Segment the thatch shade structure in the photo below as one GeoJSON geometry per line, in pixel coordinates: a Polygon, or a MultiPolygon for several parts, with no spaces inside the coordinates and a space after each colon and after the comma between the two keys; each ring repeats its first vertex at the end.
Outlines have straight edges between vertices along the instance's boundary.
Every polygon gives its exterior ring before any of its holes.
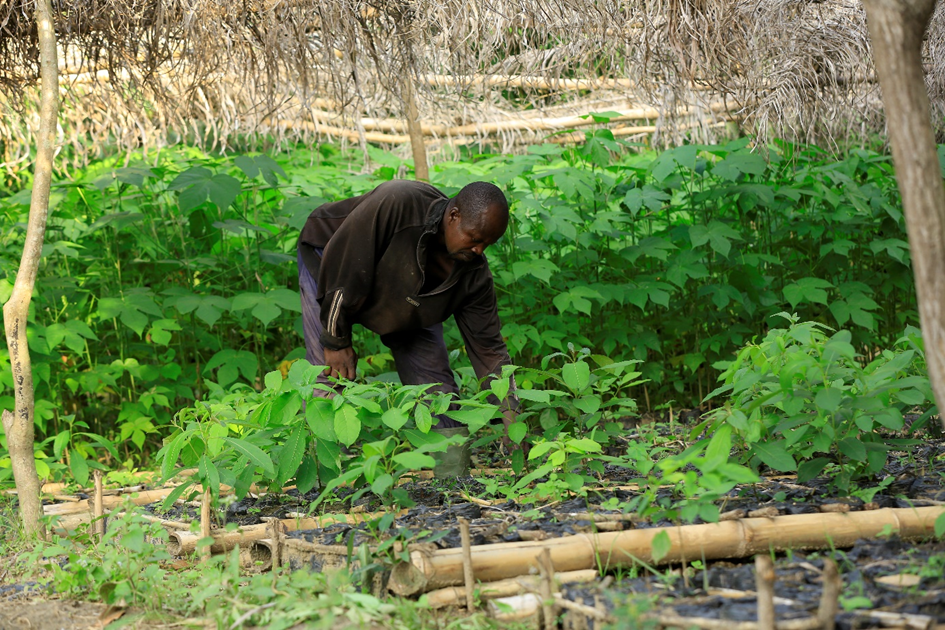
{"type": "MultiPolygon", "coordinates": [[[[111,145],[123,149],[187,140],[227,149],[239,138],[277,143],[328,137],[356,143],[404,141],[410,112],[432,130],[532,117],[550,118],[635,107],[654,107],[657,140],[674,141],[682,134],[711,141],[719,123],[735,114],[751,131],[825,143],[882,130],[881,105],[872,66],[864,12],[858,0],[800,3],[792,0],[604,1],[590,4],[573,0],[436,0],[249,0],[93,0],[53,3],[59,41],[63,115],[59,139],[78,161],[111,145]],[[729,114],[708,109],[708,105],[725,101],[729,114]],[[400,138],[369,136],[387,131],[400,138]]],[[[0,5],[1,162],[12,173],[28,161],[38,73],[34,0],[11,0],[0,5]]],[[[941,112],[945,76],[936,60],[945,31],[939,10],[930,29],[927,60],[934,107],[941,112]]],[[[500,148],[547,136],[547,130],[494,127],[491,133],[474,130],[457,141],[490,135],[500,148]]],[[[449,137],[427,132],[425,138],[432,150],[449,137]]]]}

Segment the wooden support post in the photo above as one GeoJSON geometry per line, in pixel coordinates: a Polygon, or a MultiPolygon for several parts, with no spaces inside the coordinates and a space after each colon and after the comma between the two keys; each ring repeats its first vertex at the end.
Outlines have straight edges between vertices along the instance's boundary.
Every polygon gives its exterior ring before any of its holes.
{"type": "Polygon", "coordinates": [[[758,630],[775,630],[774,589],[774,585],[776,576],[772,559],[766,553],[755,556],[758,630]]]}
{"type": "MultiPolygon", "coordinates": [[[[201,538],[206,539],[211,537],[211,520],[210,516],[211,512],[211,493],[208,485],[204,491],[201,503],[201,515],[200,519],[201,531],[201,538]]],[[[210,559],[211,555],[211,544],[207,544],[200,552],[202,561],[206,561],[210,559]]]]}
{"type": "Polygon", "coordinates": [[[839,611],[839,597],[842,587],[842,583],[836,562],[830,558],[824,560],[823,581],[823,590],[817,614],[822,630],[834,630],[836,617],[839,611]]]}
{"type": "Polygon", "coordinates": [[[470,525],[469,521],[465,518],[460,517],[458,520],[461,536],[463,552],[463,561],[464,577],[465,595],[467,611],[471,613],[475,612],[476,607],[474,593],[475,581],[472,564],[470,525]]]}
{"type": "Polygon", "coordinates": [[[100,470],[93,470],[94,489],[93,514],[94,530],[100,540],[105,535],[104,506],[103,481],[103,476],[100,470]]]}
{"type": "Polygon", "coordinates": [[[553,581],[555,573],[550,551],[546,549],[539,555],[539,569],[541,578],[540,587],[540,594],[542,598],[542,608],[543,626],[544,630],[555,630],[557,625],[556,620],[556,603],[554,597],[554,592],[553,581]]]}

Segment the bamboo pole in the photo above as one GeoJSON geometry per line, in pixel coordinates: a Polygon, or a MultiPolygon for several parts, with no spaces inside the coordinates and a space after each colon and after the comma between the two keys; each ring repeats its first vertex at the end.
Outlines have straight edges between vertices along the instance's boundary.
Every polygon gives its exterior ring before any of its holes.
{"type": "MultiPolygon", "coordinates": [[[[520,576],[520,577],[479,584],[479,597],[483,599],[492,599],[517,595],[538,590],[540,579],[536,576],[520,576]]],[[[426,593],[428,605],[433,608],[463,605],[466,597],[465,589],[457,587],[446,587],[426,593]]],[[[577,583],[588,583],[593,582],[600,576],[596,570],[581,570],[577,571],[556,573],[555,580],[558,585],[577,583]]]]}
{"type": "MultiPolygon", "coordinates": [[[[220,530],[213,530],[208,534],[215,540],[210,548],[212,553],[223,553],[238,545],[250,543],[266,538],[272,538],[269,522],[241,527],[231,532],[220,530]]],[[[355,524],[376,519],[387,513],[381,512],[345,515],[326,515],[317,517],[278,519],[272,521],[280,524],[283,532],[301,531],[322,528],[332,524],[341,523],[355,524]]],[[[186,529],[181,531],[171,532],[167,545],[168,552],[172,555],[179,556],[193,553],[200,537],[186,529]]],[[[402,515],[406,511],[402,511],[397,514],[402,515]]]]}
{"type": "Polygon", "coordinates": [[[817,615],[821,625],[821,630],[834,630],[836,622],[836,617],[839,611],[839,598],[842,588],[842,583],[836,562],[830,558],[824,560],[824,568],[822,577],[823,583],[823,589],[817,615]]]}
{"type": "Polygon", "coordinates": [[[458,520],[461,536],[463,554],[464,588],[465,599],[468,613],[475,613],[475,602],[474,591],[475,583],[474,572],[472,566],[470,524],[468,519],[460,517],[458,520]]]}
{"type": "MultiPolygon", "coordinates": [[[[599,567],[606,569],[642,562],[657,564],[679,562],[684,558],[739,558],[776,550],[851,546],[857,539],[874,537],[891,528],[904,538],[916,538],[933,535],[935,518],[945,511],[941,506],[916,508],[882,509],[868,512],[803,514],[696,525],[577,535],[540,542],[503,543],[477,546],[473,551],[473,569],[480,580],[491,581],[524,574],[537,567],[537,557],[545,548],[550,551],[554,565],[559,571],[570,571],[599,567]],[[656,562],[651,553],[653,537],[664,532],[669,536],[671,546],[667,555],[656,562]]],[[[455,549],[431,551],[415,549],[410,552],[410,561],[397,564],[391,571],[389,589],[397,595],[414,595],[434,589],[462,584],[462,551],[455,549]]]]}
{"type": "Polygon", "coordinates": [[[490,87],[513,88],[522,88],[546,90],[557,90],[561,91],[607,89],[621,88],[626,89],[636,87],[636,82],[629,79],[612,79],[599,77],[589,78],[570,79],[520,75],[448,75],[426,74],[421,76],[421,81],[431,87],[462,87],[467,88],[483,86],[490,87]]]}

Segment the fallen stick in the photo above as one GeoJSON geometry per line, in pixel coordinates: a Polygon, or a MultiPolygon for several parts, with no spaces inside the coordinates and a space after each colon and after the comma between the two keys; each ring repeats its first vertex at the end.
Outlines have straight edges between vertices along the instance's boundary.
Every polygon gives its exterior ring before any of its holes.
{"type": "MultiPolygon", "coordinates": [[[[478,584],[480,599],[492,599],[512,596],[538,590],[540,579],[536,576],[521,576],[516,578],[478,584]]],[[[463,605],[466,598],[465,589],[457,587],[447,587],[426,593],[428,605],[432,608],[439,608],[463,605]]],[[[554,578],[558,585],[577,583],[588,583],[593,582],[600,576],[596,570],[581,570],[571,572],[557,573],[554,578]]]]}
{"type": "Polygon", "coordinates": [[[757,599],[757,617],[759,630],[774,630],[776,625],[774,597],[774,587],[776,575],[772,558],[766,554],[760,554],[755,557],[755,572],[757,599]]]}
{"type": "Polygon", "coordinates": [[[468,612],[471,613],[475,612],[475,601],[474,592],[475,580],[471,557],[471,545],[470,526],[469,522],[466,518],[460,517],[458,521],[460,529],[463,553],[464,585],[465,600],[468,612]]]}
{"type": "MultiPolygon", "coordinates": [[[[643,529],[597,534],[581,534],[545,541],[479,545],[472,550],[474,574],[482,581],[493,581],[527,573],[538,566],[537,558],[544,549],[549,549],[555,567],[562,572],[599,567],[606,569],[643,562],[653,564],[679,563],[685,558],[739,558],[777,550],[851,546],[857,539],[874,537],[891,528],[904,538],[917,538],[933,535],[935,518],[945,511],[939,507],[887,508],[868,512],[803,514],[696,525],[643,529]],[[668,535],[671,544],[669,552],[657,561],[652,556],[652,540],[659,534],[668,535]]],[[[393,567],[388,586],[395,594],[407,596],[462,583],[462,550],[450,549],[432,551],[412,549],[409,562],[401,562],[393,567]]]]}
{"type": "Polygon", "coordinates": [[[95,470],[93,474],[94,484],[93,518],[95,525],[95,531],[101,541],[105,533],[104,508],[103,481],[101,470],[95,470]]]}

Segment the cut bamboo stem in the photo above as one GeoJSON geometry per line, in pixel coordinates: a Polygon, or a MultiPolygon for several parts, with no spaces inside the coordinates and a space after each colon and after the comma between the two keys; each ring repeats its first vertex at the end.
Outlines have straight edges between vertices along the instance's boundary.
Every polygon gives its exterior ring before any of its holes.
{"type": "Polygon", "coordinates": [[[240,560],[241,566],[260,572],[265,572],[271,570],[273,566],[273,556],[275,544],[273,540],[267,538],[254,541],[249,547],[241,547],[240,560]]]}
{"type": "MultiPolygon", "coordinates": [[[[887,508],[868,512],[803,514],[696,525],[611,532],[593,535],[581,534],[547,541],[491,544],[474,547],[472,554],[474,572],[480,581],[491,581],[525,574],[537,567],[538,556],[545,549],[549,549],[555,567],[564,572],[598,567],[608,569],[643,562],[653,564],[678,563],[684,558],[741,558],[773,550],[822,548],[851,546],[857,539],[874,537],[891,528],[903,538],[919,538],[933,535],[935,519],[945,511],[942,507],[920,507],[916,508],[887,508]],[[666,533],[671,541],[670,551],[657,562],[652,556],[653,537],[666,533]]],[[[447,549],[432,551],[412,549],[409,562],[401,562],[393,567],[389,582],[389,589],[397,595],[414,595],[437,588],[462,584],[462,549],[447,549]]]]}
{"type": "Polygon", "coordinates": [[[93,474],[94,486],[93,521],[95,525],[95,531],[101,541],[105,533],[103,485],[103,478],[100,470],[94,470],[93,474]]]}
{"type": "MultiPolygon", "coordinates": [[[[538,590],[540,579],[536,576],[521,576],[515,578],[479,584],[479,598],[484,599],[491,599],[514,596],[538,590]]],[[[426,593],[428,605],[432,608],[439,608],[462,605],[466,598],[465,590],[457,587],[447,587],[426,593]]],[[[596,570],[581,570],[577,571],[557,573],[555,577],[556,584],[587,583],[593,582],[600,576],[596,570]]]]}
{"type": "Polygon", "coordinates": [[[772,559],[768,554],[760,554],[755,557],[757,605],[758,630],[775,630],[774,585],[776,576],[772,559]]]}

